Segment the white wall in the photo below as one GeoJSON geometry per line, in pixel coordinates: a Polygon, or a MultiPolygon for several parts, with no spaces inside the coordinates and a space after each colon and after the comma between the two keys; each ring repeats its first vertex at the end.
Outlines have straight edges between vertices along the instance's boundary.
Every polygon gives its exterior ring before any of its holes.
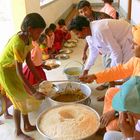
{"type": "Polygon", "coordinates": [[[13,34],[14,32],[14,28],[12,27],[14,27],[12,18],[12,14],[10,13],[12,13],[11,4],[11,0],[0,0],[0,33],[1,31],[0,36],[0,53],[1,53],[3,49],[5,46],[5,45],[9,39],[13,34]]]}
{"type": "Polygon", "coordinates": [[[136,24],[140,24],[140,0],[132,0],[132,10],[131,14],[132,20],[131,18],[132,23],[136,24]]]}
{"type": "Polygon", "coordinates": [[[123,11],[124,16],[127,16],[128,10],[128,0],[120,0],[120,7],[122,11],[123,9],[122,13],[123,11]]]}
{"type": "Polygon", "coordinates": [[[41,7],[39,5],[39,0],[26,0],[26,7],[27,13],[33,12],[37,12],[41,14],[44,18],[47,24],[54,22],[73,4],[73,0],[56,0],[53,2],[45,6],[41,7]],[[33,5],[32,3],[34,3],[34,7],[33,5]]]}

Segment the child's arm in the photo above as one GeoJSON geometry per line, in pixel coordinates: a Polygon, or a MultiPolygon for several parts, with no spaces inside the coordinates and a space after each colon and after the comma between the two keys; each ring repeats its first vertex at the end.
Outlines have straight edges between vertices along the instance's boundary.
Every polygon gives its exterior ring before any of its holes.
{"type": "Polygon", "coordinates": [[[26,63],[28,66],[30,70],[31,70],[35,77],[38,82],[41,82],[42,80],[39,75],[39,74],[36,70],[34,65],[31,59],[31,53],[28,53],[28,54],[26,58],[26,63]]]}
{"type": "Polygon", "coordinates": [[[41,100],[39,99],[44,99],[44,95],[41,93],[37,91],[36,90],[28,81],[25,77],[22,70],[22,63],[16,61],[16,68],[18,76],[19,76],[23,83],[27,91],[30,92],[31,95],[35,96],[35,98],[41,100]]]}

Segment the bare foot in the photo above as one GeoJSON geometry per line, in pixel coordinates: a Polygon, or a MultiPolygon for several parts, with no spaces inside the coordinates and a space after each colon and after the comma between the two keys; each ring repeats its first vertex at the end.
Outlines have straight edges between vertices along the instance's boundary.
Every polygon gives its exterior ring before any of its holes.
{"type": "Polygon", "coordinates": [[[25,132],[28,132],[37,130],[36,126],[34,126],[28,125],[30,126],[25,126],[24,129],[25,132]]]}
{"type": "Polygon", "coordinates": [[[103,95],[104,96],[99,96],[97,97],[97,101],[104,101],[105,96],[103,95]]]}
{"type": "Polygon", "coordinates": [[[16,135],[17,139],[22,140],[33,140],[35,139],[31,137],[22,133],[16,135]]]}
{"type": "Polygon", "coordinates": [[[5,114],[4,112],[4,118],[7,119],[13,119],[13,116],[10,114],[5,114]]]}

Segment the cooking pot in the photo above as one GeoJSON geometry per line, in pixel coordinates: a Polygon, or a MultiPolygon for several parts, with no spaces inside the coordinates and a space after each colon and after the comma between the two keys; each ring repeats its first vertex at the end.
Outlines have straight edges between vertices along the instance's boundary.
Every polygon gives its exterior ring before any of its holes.
{"type": "Polygon", "coordinates": [[[78,101],[72,102],[60,102],[53,99],[51,98],[53,97],[48,97],[48,98],[50,102],[51,106],[64,104],[77,103],[81,103],[86,105],[90,105],[91,101],[90,97],[91,95],[91,90],[89,86],[85,84],[76,82],[63,82],[65,83],[60,83],[56,85],[59,90],[60,91],[55,93],[58,94],[61,92],[65,91],[67,89],[65,88],[72,89],[80,89],[85,96],[86,94],[85,98],[82,99],[78,101]]]}
{"type": "Polygon", "coordinates": [[[38,116],[36,124],[37,130],[38,130],[40,134],[44,136],[46,140],[88,140],[93,140],[96,133],[100,126],[100,118],[98,113],[92,108],[88,106],[82,104],[78,104],[77,103],[73,104],[67,104],[55,106],[48,109],[47,109],[38,116]],[[59,113],[62,112],[65,111],[69,112],[73,114],[72,117],[68,117],[68,114],[63,114],[59,113]],[[80,137],[80,138],[76,139],[73,137],[69,137],[74,135],[76,131],[77,133],[75,137],[80,137]],[[63,128],[67,127],[67,133],[65,133],[63,129],[65,129],[63,128]],[[86,131],[88,134],[81,135],[81,134],[86,131]],[[60,115],[65,115],[64,118],[60,115]],[[71,122],[75,122],[74,124],[72,123],[71,125],[71,122]],[[68,126],[65,125],[68,124],[68,126]],[[54,126],[55,124],[56,128],[54,126]],[[52,128],[53,130],[53,131],[51,130],[52,128]],[[47,132],[46,130],[47,127],[47,132]],[[48,130],[49,128],[49,132],[48,130]]]}

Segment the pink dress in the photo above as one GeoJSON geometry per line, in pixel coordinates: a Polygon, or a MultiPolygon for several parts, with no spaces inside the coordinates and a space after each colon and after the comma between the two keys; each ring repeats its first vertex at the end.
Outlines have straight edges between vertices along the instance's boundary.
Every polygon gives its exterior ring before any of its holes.
{"type": "Polygon", "coordinates": [[[117,18],[116,15],[116,9],[111,5],[107,3],[106,2],[104,6],[100,11],[105,13],[112,17],[112,18],[116,19],[117,18]]]}
{"type": "MultiPolygon", "coordinates": [[[[31,58],[35,66],[36,71],[37,71],[42,79],[45,80],[47,79],[44,71],[42,67],[42,52],[38,44],[34,41],[32,41],[32,44],[34,47],[31,52],[31,58]]],[[[30,70],[26,64],[23,69],[23,72],[26,78],[27,78],[31,85],[33,85],[37,83],[37,81],[34,76],[32,72],[30,70]]]]}

